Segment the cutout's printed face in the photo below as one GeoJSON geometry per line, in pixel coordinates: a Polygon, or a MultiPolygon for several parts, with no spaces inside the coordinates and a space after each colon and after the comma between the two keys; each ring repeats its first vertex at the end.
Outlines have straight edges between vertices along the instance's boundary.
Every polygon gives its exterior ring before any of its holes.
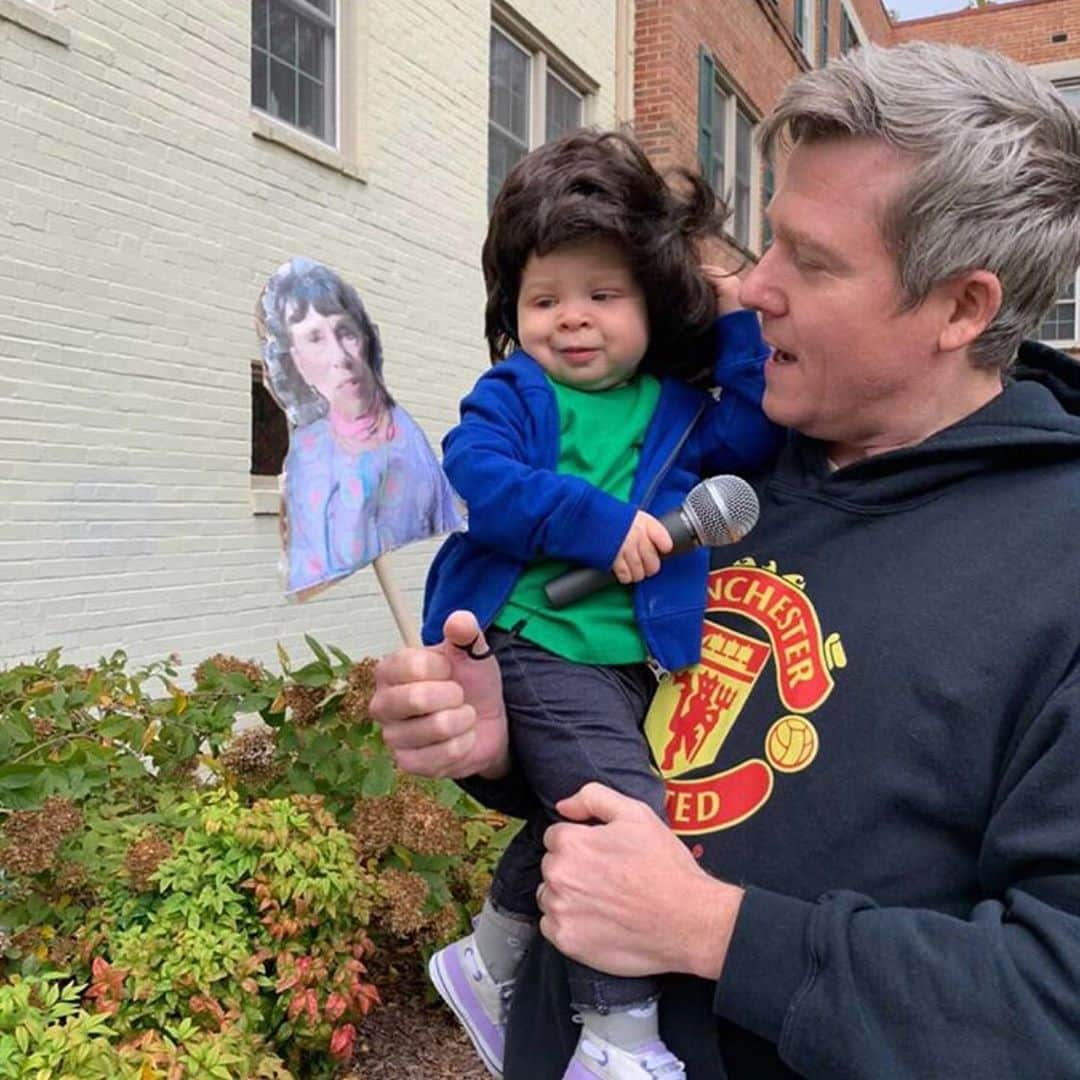
{"type": "Polygon", "coordinates": [[[365,353],[363,336],[351,317],[344,313],[324,315],[311,306],[300,320],[294,322],[290,312],[290,333],[291,355],[302,378],[323,397],[330,406],[350,419],[368,411],[376,386],[365,353]]]}
{"type": "Polygon", "coordinates": [[[460,528],[462,523],[451,488],[421,428],[393,398],[383,382],[383,358],[377,327],[371,322],[359,294],[328,267],[308,259],[296,258],[281,266],[268,280],[255,312],[264,368],[272,394],[289,418],[289,449],[284,463],[282,525],[284,587],[288,597],[304,600],[398,547],[460,528]]]}

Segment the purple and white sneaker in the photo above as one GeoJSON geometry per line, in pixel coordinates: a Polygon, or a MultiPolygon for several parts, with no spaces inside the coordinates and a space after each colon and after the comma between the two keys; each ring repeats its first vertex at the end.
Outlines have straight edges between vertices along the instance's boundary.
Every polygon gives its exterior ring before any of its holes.
{"type": "Polygon", "coordinates": [[[669,1051],[662,1041],[655,1040],[629,1051],[593,1033],[584,1030],[562,1080],[682,1080],[686,1079],[684,1064],[669,1051]]]}
{"type": "Polygon", "coordinates": [[[512,980],[498,984],[488,972],[480,956],[474,935],[470,935],[432,954],[428,965],[429,975],[437,992],[454,1013],[472,1042],[486,1068],[498,1080],[502,1079],[505,1045],[505,1025],[508,1005],[514,984],[512,980]]]}

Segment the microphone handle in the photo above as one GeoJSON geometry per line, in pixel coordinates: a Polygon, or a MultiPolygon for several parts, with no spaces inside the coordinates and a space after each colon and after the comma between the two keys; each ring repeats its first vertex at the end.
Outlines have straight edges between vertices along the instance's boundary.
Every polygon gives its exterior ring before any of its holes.
{"type": "MultiPolygon", "coordinates": [[[[551,607],[558,610],[578,601],[617,580],[612,572],[588,567],[580,567],[563,573],[549,581],[543,589],[551,607]]],[[[666,557],[683,553],[698,545],[700,541],[690,521],[680,508],[675,508],[658,519],[667,529],[673,541],[673,547],[666,557]]]]}

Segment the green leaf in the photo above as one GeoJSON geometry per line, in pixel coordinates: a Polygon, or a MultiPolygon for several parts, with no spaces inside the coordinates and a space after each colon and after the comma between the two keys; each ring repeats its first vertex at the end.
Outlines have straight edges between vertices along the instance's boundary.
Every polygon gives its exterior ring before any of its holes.
{"type": "Polygon", "coordinates": [[[380,752],[372,757],[369,769],[361,785],[361,794],[366,797],[380,797],[390,794],[394,788],[396,776],[394,764],[390,754],[386,752],[380,752]]]}
{"type": "Polygon", "coordinates": [[[276,645],[276,650],[281,668],[286,675],[290,674],[291,660],[288,653],[282,644],[279,641],[276,645]]]}
{"type": "Polygon", "coordinates": [[[320,662],[328,667],[332,666],[330,659],[325,649],[312,636],[305,634],[303,638],[310,649],[320,662]]]}
{"type": "Polygon", "coordinates": [[[293,673],[293,678],[297,684],[307,687],[322,687],[330,684],[333,680],[333,674],[321,665],[313,662],[293,673]]]}
{"type": "Polygon", "coordinates": [[[341,649],[329,644],[328,649],[345,667],[350,668],[354,665],[354,661],[341,649]]]}

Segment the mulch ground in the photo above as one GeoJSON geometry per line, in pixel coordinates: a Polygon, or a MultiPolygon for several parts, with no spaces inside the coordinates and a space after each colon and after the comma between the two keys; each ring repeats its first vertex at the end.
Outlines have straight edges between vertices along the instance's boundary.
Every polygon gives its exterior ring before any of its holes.
{"type": "Polygon", "coordinates": [[[369,962],[369,975],[380,989],[384,1004],[374,1009],[363,1022],[351,1071],[343,1080],[491,1080],[471,1043],[447,1008],[436,997],[425,980],[419,957],[403,952],[396,956],[380,950],[369,962]]]}

